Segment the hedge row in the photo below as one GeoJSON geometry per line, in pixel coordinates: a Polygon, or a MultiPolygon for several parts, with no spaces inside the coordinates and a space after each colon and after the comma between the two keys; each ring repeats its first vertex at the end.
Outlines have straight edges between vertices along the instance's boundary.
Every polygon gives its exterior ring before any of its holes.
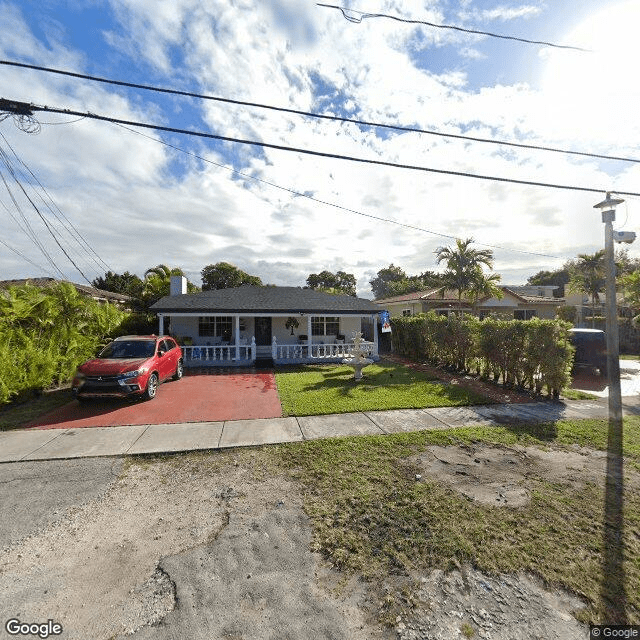
{"type": "Polygon", "coordinates": [[[69,380],[78,364],[95,354],[97,350],[110,336],[117,335],[122,322],[129,315],[112,305],[103,305],[80,295],[74,287],[66,283],[59,283],[50,288],[42,289],[29,285],[14,287],[0,293],[0,405],[27,392],[38,391],[69,380]]]}
{"type": "Polygon", "coordinates": [[[481,320],[466,315],[462,318],[441,316],[431,313],[392,319],[392,342],[394,351],[399,354],[462,372],[472,372],[510,387],[516,386],[540,393],[543,389],[551,395],[558,396],[561,390],[569,384],[574,351],[570,344],[568,331],[572,326],[565,321],[532,319],[527,321],[488,319],[481,320]]]}

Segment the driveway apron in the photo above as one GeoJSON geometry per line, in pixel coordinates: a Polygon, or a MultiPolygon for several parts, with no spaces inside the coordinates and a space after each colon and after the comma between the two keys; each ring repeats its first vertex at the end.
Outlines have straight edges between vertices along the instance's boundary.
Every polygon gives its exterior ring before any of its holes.
{"type": "Polygon", "coordinates": [[[156,398],[151,401],[137,401],[130,403],[120,400],[103,400],[81,404],[75,400],[27,425],[31,428],[42,429],[62,429],[84,427],[167,424],[189,422],[204,422],[281,417],[282,412],[273,373],[244,372],[212,375],[187,375],[179,381],[170,381],[160,386],[156,398]]]}

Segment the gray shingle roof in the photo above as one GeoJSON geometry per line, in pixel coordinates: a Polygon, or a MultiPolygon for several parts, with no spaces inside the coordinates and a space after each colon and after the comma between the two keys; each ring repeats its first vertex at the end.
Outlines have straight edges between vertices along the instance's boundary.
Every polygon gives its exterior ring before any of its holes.
{"type": "Polygon", "coordinates": [[[310,313],[327,315],[334,314],[374,314],[379,312],[380,308],[369,300],[346,295],[335,295],[298,287],[266,287],[242,286],[235,288],[205,291],[193,294],[165,296],[149,308],[153,311],[163,313],[234,313],[238,312],[255,313],[310,313]]]}
{"type": "Polygon", "coordinates": [[[103,299],[121,302],[128,302],[132,301],[131,296],[122,293],[118,293],[107,291],[90,286],[79,284],[64,280],[60,280],[50,277],[35,277],[22,279],[4,280],[0,281],[0,288],[6,289],[12,286],[21,286],[28,283],[36,287],[43,288],[51,287],[60,282],[65,282],[75,287],[79,293],[98,299],[103,299]]]}

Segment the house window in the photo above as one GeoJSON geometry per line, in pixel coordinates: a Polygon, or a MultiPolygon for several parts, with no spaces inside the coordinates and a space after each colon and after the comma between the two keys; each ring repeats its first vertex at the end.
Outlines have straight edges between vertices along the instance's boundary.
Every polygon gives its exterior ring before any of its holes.
{"type": "Polygon", "coordinates": [[[230,337],[232,333],[232,317],[208,317],[199,317],[198,321],[200,337],[230,337]]]}
{"type": "Polygon", "coordinates": [[[412,312],[410,308],[408,309],[403,309],[402,311],[402,315],[403,317],[407,317],[412,315],[412,312]]]}
{"type": "Polygon", "coordinates": [[[514,319],[519,320],[528,320],[537,316],[537,311],[534,309],[526,309],[522,310],[514,310],[514,319]]]}
{"type": "Polygon", "coordinates": [[[312,317],[312,335],[316,336],[325,335],[337,335],[339,332],[339,317],[312,317]]]}

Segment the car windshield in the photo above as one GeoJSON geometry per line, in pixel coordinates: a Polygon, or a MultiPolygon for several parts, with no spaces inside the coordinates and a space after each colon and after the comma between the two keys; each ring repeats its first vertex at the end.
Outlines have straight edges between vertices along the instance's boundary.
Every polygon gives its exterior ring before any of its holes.
{"type": "Polygon", "coordinates": [[[112,359],[145,358],[153,357],[155,350],[155,340],[132,340],[130,341],[115,341],[106,346],[99,355],[99,358],[112,359]]]}

